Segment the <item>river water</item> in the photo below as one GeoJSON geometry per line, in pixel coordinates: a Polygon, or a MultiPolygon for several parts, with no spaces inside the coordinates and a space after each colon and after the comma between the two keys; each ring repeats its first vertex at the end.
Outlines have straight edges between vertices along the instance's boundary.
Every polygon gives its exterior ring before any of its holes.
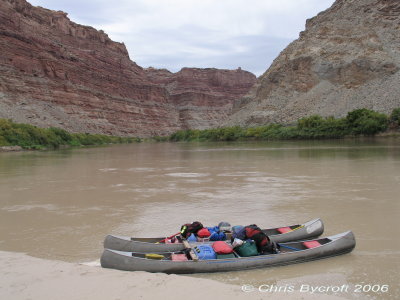
{"type": "Polygon", "coordinates": [[[283,296],[292,289],[299,290],[303,284],[315,287],[350,286],[341,296],[359,299],[400,299],[399,285],[400,249],[398,220],[400,216],[400,139],[393,138],[364,140],[308,141],[253,143],[149,143],[93,148],[38,152],[0,153],[0,250],[24,252],[37,257],[75,262],[88,262],[98,260],[101,254],[103,238],[109,233],[132,236],[149,236],[170,235],[179,231],[180,225],[197,220],[210,226],[226,220],[233,225],[245,225],[255,223],[265,228],[296,224],[320,217],[324,222],[326,236],[352,229],[357,239],[357,247],[351,254],[308,263],[282,267],[217,274],[193,275],[239,285],[267,286],[283,296]],[[358,284],[365,291],[373,288],[377,292],[361,293],[353,292],[358,284]]]}

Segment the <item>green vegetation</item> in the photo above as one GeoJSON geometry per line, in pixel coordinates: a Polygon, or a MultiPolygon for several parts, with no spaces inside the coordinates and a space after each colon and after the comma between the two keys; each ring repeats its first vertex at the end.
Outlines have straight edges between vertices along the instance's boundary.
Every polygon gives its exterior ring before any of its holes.
{"type": "Polygon", "coordinates": [[[389,122],[389,118],[384,114],[376,112],[371,110],[365,109],[358,109],[348,113],[346,120],[347,127],[350,131],[351,134],[358,135],[362,134],[367,135],[373,135],[382,132],[388,128],[389,122]]]}
{"type": "Polygon", "coordinates": [[[400,124],[400,108],[393,110],[390,118],[384,114],[366,109],[358,109],[348,113],[346,117],[340,118],[329,117],[325,118],[318,115],[314,115],[299,119],[296,126],[285,126],[278,124],[272,124],[256,127],[252,127],[246,128],[237,126],[213,129],[199,130],[185,130],[179,131],[169,136],[168,141],[225,141],[248,140],[275,140],[298,139],[313,139],[342,138],[346,136],[373,135],[385,131],[388,127],[390,122],[400,124]]]}
{"type": "Polygon", "coordinates": [[[393,110],[390,116],[390,122],[396,126],[400,126],[400,108],[397,108],[393,110]]]}
{"type": "Polygon", "coordinates": [[[0,119],[0,146],[20,146],[26,149],[56,149],[62,146],[81,146],[126,143],[138,142],[141,139],[126,137],[119,137],[96,134],[78,133],[71,133],[59,128],[38,128],[38,127],[26,124],[15,123],[10,120],[0,119]]]}
{"type": "MultiPolygon", "coordinates": [[[[274,140],[342,138],[346,136],[373,135],[383,132],[389,128],[400,128],[400,108],[395,108],[390,116],[367,109],[359,109],[349,112],[345,118],[323,117],[315,115],[299,119],[295,126],[285,126],[278,124],[270,124],[262,126],[245,128],[240,126],[200,130],[181,130],[167,137],[154,137],[150,139],[157,142],[170,141],[226,141],[249,140],[274,140]]],[[[26,149],[56,149],[62,146],[82,146],[138,142],[142,139],[127,137],[119,137],[96,134],[78,133],[71,133],[59,128],[40,128],[31,125],[15,123],[10,120],[0,119],[0,146],[20,146],[26,149]]]]}

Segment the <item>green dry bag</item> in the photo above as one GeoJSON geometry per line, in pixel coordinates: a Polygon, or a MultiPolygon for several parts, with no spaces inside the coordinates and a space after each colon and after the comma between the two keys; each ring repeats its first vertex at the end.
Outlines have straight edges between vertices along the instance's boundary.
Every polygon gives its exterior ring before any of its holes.
{"type": "Polygon", "coordinates": [[[254,256],[258,255],[257,247],[256,247],[255,243],[251,242],[244,242],[242,245],[234,249],[241,257],[245,257],[254,256]]]}

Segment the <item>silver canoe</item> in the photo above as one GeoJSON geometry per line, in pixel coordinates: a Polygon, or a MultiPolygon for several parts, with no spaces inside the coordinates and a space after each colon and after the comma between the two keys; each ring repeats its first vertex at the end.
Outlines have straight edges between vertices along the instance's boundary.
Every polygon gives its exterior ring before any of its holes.
{"type": "MultiPolygon", "coordinates": [[[[186,247],[181,243],[168,244],[159,242],[165,239],[165,237],[147,238],[141,238],[107,235],[104,241],[104,248],[122,251],[133,252],[171,252],[183,250],[186,247]]],[[[320,236],[324,230],[324,226],[321,219],[315,219],[303,224],[289,226],[285,226],[291,230],[285,233],[281,233],[277,230],[282,227],[266,229],[262,229],[271,240],[279,243],[284,242],[299,240],[309,239],[320,236]]]]}
{"type": "Polygon", "coordinates": [[[158,272],[180,274],[196,273],[223,272],[277,266],[305,262],[339,255],[351,252],[354,248],[356,244],[354,234],[350,231],[339,234],[323,238],[317,239],[320,245],[310,248],[306,248],[304,242],[297,242],[281,243],[281,253],[246,257],[238,257],[226,259],[222,259],[175,261],[170,260],[171,252],[158,253],[164,255],[164,259],[158,260],[146,258],[144,253],[139,253],[127,252],[105,249],[101,257],[101,266],[105,268],[109,268],[128,271],[139,271],[158,272]]]}

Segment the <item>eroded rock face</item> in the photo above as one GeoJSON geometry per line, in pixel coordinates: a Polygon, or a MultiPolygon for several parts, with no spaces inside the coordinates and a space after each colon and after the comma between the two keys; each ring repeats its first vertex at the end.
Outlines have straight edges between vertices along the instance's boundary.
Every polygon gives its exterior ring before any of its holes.
{"type": "Polygon", "coordinates": [[[291,123],[302,117],[314,114],[339,117],[356,108],[368,108],[383,112],[390,113],[392,109],[400,106],[400,0],[337,0],[332,7],[306,22],[306,28],[297,40],[292,43],[276,58],[271,66],[260,78],[249,94],[236,102],[235,112],[225,124],[258,125],[270,122],[291,123]]]}
{"type": "Polygon", "coordinates": [[[231,112],[234,101],[242,96],[254,85],[256,78],[252,73],[240,69],[234,70],[223,70],[211,68],[207,69],[191,68],[184,68],[180,71],[176,73],[171,73],[166,70],[160,70],[149,68],[146,69],[147,77],[150,81],[162,86],[168,91],[169,98],[175,105],[178,111],[180,123],[183,129],[195,128],[198,129],[204,129],[218,126],[228,115],[231,112]]]}
{"type": "Polygon", "coordinates": [[[145,70],[130,60],[128,53],[124,44],[112,41],[103,31],[71,22],[65,13],[32,6],[24,0],[2,0],[0,4],[0,118],[6,118],[43,127],[56,126],[75,132],[101,133],[105,134],[146,136],[167,134],[183,128],[206,128],[214,126],[217,120],[225,118],[235,99],[244,95],[254,83],[256,79],[253,74],[241,70],[185,69],[175,74],[164,70],[145,70]]]}

